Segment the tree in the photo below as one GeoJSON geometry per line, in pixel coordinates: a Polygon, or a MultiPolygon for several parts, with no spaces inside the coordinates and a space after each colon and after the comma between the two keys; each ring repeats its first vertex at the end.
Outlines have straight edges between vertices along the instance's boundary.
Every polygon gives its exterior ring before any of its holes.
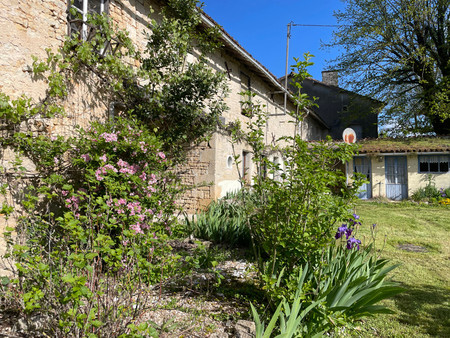
{"type": "Polygon", "coordinates": [[[347,0],[346,9],[334,13],[341,27],[334,34],[332,42],[325,46],[343,48],[343,54],[333,61],[333,67],[342,71],[346,84],[356,91],[384,101],[387,106],[381,121],[394,127],[390,131],[401,130],[402,134],[432,132],[441,135],[450,134],[450,0],[347,0]]]}

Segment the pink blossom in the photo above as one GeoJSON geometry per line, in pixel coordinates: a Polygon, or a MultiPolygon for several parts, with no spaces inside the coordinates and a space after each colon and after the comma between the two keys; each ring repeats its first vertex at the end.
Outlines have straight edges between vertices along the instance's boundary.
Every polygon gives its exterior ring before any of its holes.
{"type": "Polygon", "coordinates": [[[118,138],[117,139],[117,134],[113,133],[103,133],[99,136],[103,138],[104,138],[106,142],[110,143],[112,142],[116,142],[118,138]]]}
{"type": "Polygon", "coordinates": [[[100,156],[100,160],[104,161],[102,162],[107,162],[107,158],[105,154],[101,157],[100,156]]]}
{"type": "Polygon", "coordinates": [[[120,198],[115,204],[117,205],[115,206],[126,205],[126,200],[122,198],[120,198]]]}
{"type": "Polygon", "coordinates": [[[145,153],[147,152],[147,150],[145,142],[141,141],[142,142],[139,142],[141,150],[145,153]]]}
{"type": "Polygon", "coordinates": [[[162,152],[160,152],[156,154],[162,159],[165,159],[166,157],[164,153],[162,152]]]}
{"type": "Polygon", "coordinates": [[[56,157],[54,157],[54,163],[55,165],[59,164],[59,159],[56,157]]]}
{"type": "Polygon", "coordinates": [[[125,161],[124,161],[121,159],[119,159],[119,161],[117,163],[118,166],[123,167],[127,167],[130,165],[125,161]]]}
{"type": "Polygon", "coordinates": [[[134,230],[136,234],[139,233],[143,234],[143,232],[141,228],[141,226],[139,222],[138,222],[135,224],[130,225],[130,228],[134,230]]]}
{"type": "Polygon", "coordinates": [[[151,177],[149,181],[147,182],[150,184],[155,184],[157,181],[156,175],[155,174],[151,174],[150,177],[151,177]]]}
{"type": "Polygon", "coordinates": [[[143,173],[138,177],[141,178],[142,180],[146,180],[146,176],[147,177],[145,172],[141,172],[143,173]]]}
{"type": "Polygon", "coordinates": [[[53,136],[50,137],[51,141],[56,141],[57,139],[57,137],[53,136]]]}
{"type": "Polygon", "coordinates": [[[142,210],[142,207],[140,206],[140,202],[136,201],[134,202],[128,203],[127,208],[130,212],[130,215],[133,216],[137,214],[140,214],[142,210]]]}
{"type": "Polygon", "coordinates": [[[95,174],[96,178],[98,181],[101,181],[105,178],[100,175],[102,171],[101,170],[100,168],[96,170],[95,174]]]}
{"type": "Polygon", "coordinates": [[[89,162],[91,159],[89,154],[84,154],[82,156],[81,154],[81,158],[86,162],[89,162]]]}
{"type": "Polygon", "coordinates": [[[67,196],[68,195],[68,191],[64,190],[62,190],[61,193],[63,196],[67,196]]]}
{"type": "Polygon", "coordinates": [[[103,170],[110,170],[117,173],[117,169],[112,165],[111,164],[107,164],[103,167],[102,172],[103,173],[105,174],[107,172],[103,170]]]}
{"type": "Polygon", "coordinates": [[[72,197],[65,200],[67,207],[73,210],[77,210],[79,206],[80,198],[76,196],[72,196],[72,197]]]}

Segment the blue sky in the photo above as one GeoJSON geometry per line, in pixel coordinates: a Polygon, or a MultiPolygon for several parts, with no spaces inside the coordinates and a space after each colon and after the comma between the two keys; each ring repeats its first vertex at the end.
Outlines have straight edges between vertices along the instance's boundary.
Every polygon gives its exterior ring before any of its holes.
{"type": "MultiPolygon", "coordinates": [[[[242,0],[238,1],[224,0],[203,0],[205,12],[217,22],[254,57],[278,77],[284,76],[285,70],[287,24],[292,21],[297,24],[304,24],[323,25],[336,24],[336,20],[333,16],[333,11],[345,8],[342,0],[242,0]]],[[[329,42],[332,35],[333,28],[325,27],[301,27],[297,26],[292,28],[290,43],[289,64],[293,64],[293,57],[302,57],[303,53],[308,52],[316,56],[312,60],[315,64],[308,70],[315,79],[321,80],[321,71],[325,69],[327,65],[326,61],[336,58],[339,54],[339,50],[324,50],[320,48],[321,41],[329,42]]]]}

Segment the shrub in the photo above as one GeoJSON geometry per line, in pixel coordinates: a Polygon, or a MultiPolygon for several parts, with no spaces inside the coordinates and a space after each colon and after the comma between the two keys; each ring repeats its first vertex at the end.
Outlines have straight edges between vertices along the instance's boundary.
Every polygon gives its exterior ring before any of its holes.
{"type": "MultiPolygon", "coordinates": [[[[19,220],[16,229],[10,228],[6,236],[8,240],[8,252],[4,257],[12,260],[15,267],[11,270],[13,274],[5,295],[18,301],[15,306],[27,319],[42,313],[42,331],[51,335],[71,335],[80,336],[107,332],[114,336],[141,330],[149,332],[145,323],[139,328],[138,318],[148,305],[148,286],[168,276],[170,271],[175,271],[176,258],[171,256],[167,240],[174,217],[177,182],[168,169],[170,162],[160,150],[161,142],[141,124],[134,120],[118,118],[115,123],[101,124],[94,123],[88,130],[80,130],[80,135],[65,142],[70,145],[71,153],[70,162],[65,164],[75,176],[48,169],[63,160],[64,152],[50,159],[47,152],[41,152],[41,147],[34,148],[34,156],[41,159],[40,164],[43,175],[36,186],[29,186],[23,204],[27,214],[19,220]],[[13,229],[18,235],[12,235],[13,229]]],[[[41,137],[38,142],[43,145],[47,142],[45,149],[52,149],[62,140],[41,137]]]]}
{"type": "MultiPolygon", "coordinates": [[[[314,266],[310,269],[305,264],[296,278],[296,287],[295,294],[291,301],[282,298],[266,329],[252,306],[253,315],[257,328],[257,337],[269,337],[274,330],[277,320],[279,320],[279,331],[282,337],[291,337],[301,335],[312,336],[319,335],[342,326],[346,326],[363,317],[375,315],[381,313],[393,313],[388,308],[376,304],[380,301],[403,291],[397,284],[386,280],[386,275],[397,266],[386,266],[389,261],[375,258],[371,245],[359,251],[357,247],[349,249],[339,246],[329,248],[325,251],[322,264],[314,266]],[[301,307],[305,310],[300,312],[301,307]]],[[[282,273],[277,280],[282,279],[282,273]]]]}
{"type": "Polygon", "coordinates": [[[418,189],[411,195],[411,199],[417,202],[426,201],[435,203],[442,199],[450,196],[450,188],[439,188],[441,189],[436,188],[432,175],[428,175],[428,182],[426,186],[418,189]]]}
{"type": "Polygon", "coordinates": [[[203,212],[199,212],[189,220],[186,216],[186,224],[187,232],[197,238],[211,241],[217,243],[221,243],[236,246],[250,246],[250,233],[247,224],[247,219],[246,212],[242,198],[246,198],[239,192],[237,193],[230,193],[220,200],[211,202],[207,209],[203,212]]]}

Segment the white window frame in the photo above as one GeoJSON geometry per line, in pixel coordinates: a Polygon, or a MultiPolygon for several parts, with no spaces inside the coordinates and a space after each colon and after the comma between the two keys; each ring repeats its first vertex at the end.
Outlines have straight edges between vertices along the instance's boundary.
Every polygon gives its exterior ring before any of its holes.
{"type": "Polygon", "coordinates": [[[419,154],[418,157],[418,171],[419,173],[428,174],[443,174],[450,173],[450,154],[419,154]],[[438,171],[432,171],[430,167],[431,159],[434,159],[432,158],[437,158],[438,171]],[[441,161],[443,163],[448,162],[447,166],[448,170],[444,171],[440,169],[440,165],[441,161]],[[421,170],[421,163],[427,163],[428,165],[428,170],[421,170]],[[447,159],[447,161],[444,160],[447,159]]]}
{"type": "MultiPolygon", "coordinates": [[[[69,0],[70,8],[70,9],[74,9],[79,13],[82,15],[82,19],[83,23],[82,24],[81,37],[84,41],[87,37],[88,29],[86,22],[87,22],[88,8],[89,8],[88,3],[88,2],[92,0],[81,0],[82,2],[82,9],[79,8],[75,6],[74,5],[72,0],[69,0]]],[[[106,7],[105,5],[107,1],[108,0],[100,0],[100,14],[102,14],[106,11],[106,7]]]]}

